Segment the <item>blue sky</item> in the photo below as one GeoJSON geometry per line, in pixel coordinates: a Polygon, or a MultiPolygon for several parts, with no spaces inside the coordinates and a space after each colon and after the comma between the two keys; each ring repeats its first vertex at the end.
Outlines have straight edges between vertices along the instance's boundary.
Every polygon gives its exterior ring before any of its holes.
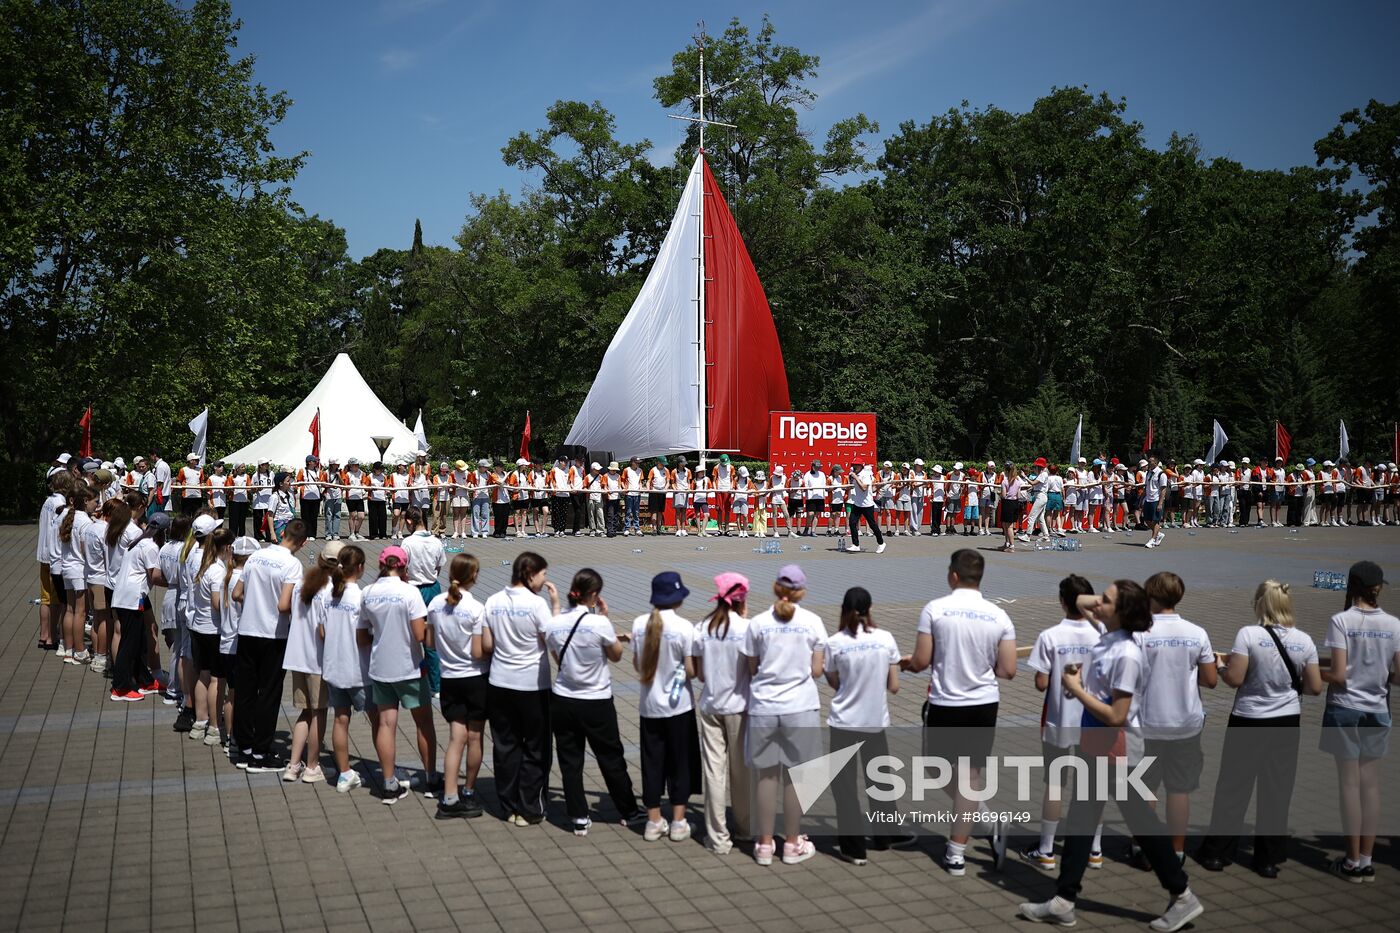
{"type": "Polygon", "coordinates": [[[280,150],[312,152],[294,190],[304,208],[346,227],[352,256],[409,244],[414,218],[421,218],[427,243],[449,244],[462,225],[471,193],[516,192],[537,179],[501,163],[500,150],[510,135],[542,126],[545,108],[558,99],[599,100],[616,115],[620,139],[647,138],[667,153],[681,141],[684,129],[657,104],[650,85],[703,19],[714,35],[736,14],[754,28],[765,10],[776,24],[778,41],[821,57],[817,104],[802,121],[820,140],[832,121],[862,111],[880,123],[883,138],[908,118],[922,122],[962,102],[1022,111],[1053,86],[1081,85],[1127,99],[1130,117],[1144,123],[1149,143],[1160,146],[1173,131],[1196,133],[1208,156],[1225,156],[1259,169],[1313,162],[1312,143],[1334,125],[1339,114],[1374,97],[1391,102],[1400,97],[1399,3],[1301,0],[1145,3],[1014,0],[850,3],[786,0],[762,4],[617,0],[608,3],[432,0],[234,0],[234,14],[243,21],[239,51],[256,55],[258,81],[289,93],[296,103],[273,137],[280,150]]]}

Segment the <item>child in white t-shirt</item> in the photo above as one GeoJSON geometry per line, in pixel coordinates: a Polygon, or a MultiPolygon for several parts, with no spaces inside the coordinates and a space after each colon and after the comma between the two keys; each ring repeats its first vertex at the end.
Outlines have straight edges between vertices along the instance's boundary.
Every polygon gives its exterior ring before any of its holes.
{"type": "Polygon", "coordinates": [[[664,572],[652,578],[651,613],[635,618],[632,632],[633,662],[642,689],[639,700],[643,801],[648,816],[644,831],[645,841],[655,841],[668,836],[673,843],[683,841],[692,835],[685,815],[699,763],[691,753],[699,744],[691,689],[686,668],[694,627],[677,612],[689,592],[676,572],[664,572]],[[661,805],[663,790],[669,791],[670,821],[663,819],[661,805]]]}
{"type": "Polygon", "coordinates": [[[472,555],[463,553],[454,556],[448,568],[449,590],[435,596],[429,604],[427,619],[441,668],[440,708],[444,719],[449,723],[450,733],[444,759],[444,792],[437,809],[436,819],[469,818],[480,816],[484,811],[475,794],[475,784],[483,758],[483,738],[487,709],[487,664],[472,657],[471,648],[484,608],[470,591],[477,581],[480,561],[472,555]],[[458,777],[464,754],[466,759],[465,784],[462,793],[458,794],[458,777]]]}

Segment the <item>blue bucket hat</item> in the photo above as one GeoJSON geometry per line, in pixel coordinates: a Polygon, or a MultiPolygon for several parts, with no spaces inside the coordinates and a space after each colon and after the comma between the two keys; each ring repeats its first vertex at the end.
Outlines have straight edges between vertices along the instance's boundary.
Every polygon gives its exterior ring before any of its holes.
{"type": "Polygon", "coordinates": [[[655,575],[651,582],[652,589],[650,602],[653,606],[668,607],[677,605],[684,601],[690,593],[684,585],[678,572],[668,571],[655,575]]]}
{"type": "Polygon", "coordinates": [[[1312,458],[1308,458],[1305,462],[1308,467],[1316,465],[1316,461],[1312,458]]]}

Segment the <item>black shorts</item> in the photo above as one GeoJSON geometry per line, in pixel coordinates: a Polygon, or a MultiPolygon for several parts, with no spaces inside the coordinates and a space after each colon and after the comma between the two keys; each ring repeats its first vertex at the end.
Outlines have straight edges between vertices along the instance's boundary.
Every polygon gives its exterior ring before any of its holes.
{"type": "Polygon", "coordinates": [[[229,689],[232,689],[232,680],[236,664],[236,654],[231,654],[219,653],[216,663],[216,668],[212,671],[213,675],[228,682],[229,689]]]}
{"type": "Polygon", "coordinates": [[[1198,789],[1203,763],[1199,733],[1191,737],[1176,739],[1144,739],[1144,755],[1157,759],[1143,772],[1143,783],[1152,790],[1164,783],[1167,793],[1191,793],[1198,789]]]}
{"type": "Polygon", "coordinates": [[[531,506],[531,500],[527,498],[520,498],[512,502],[511,507],[512,511],[521,511],[528,510],[531,506]]]}
{"type": "Polygon", "coordinates": [[[666,505],[666,494],[658,492],[648,492],[648,510],[652,512],[660,512],[664,510],[666,505]]]}
{"type": "Polygon", "coordinates": [[[365,511],[365,499],[345,499],[346,510],[350,513],[360,513],[365,511]]]}
{"type": "Polygon", "coordinates": [[[220,676],[221,665],[219,648],[220,638],[217,633],[204,633],[193,631],[189,631],[191,650],[191,657],[196,671],[200,672],[207,671],[216,676],[220,676]]]}
{"type": "Polygon", "coordinates": [[[1008,499],[1004,499],[1001,504],[1000,509],[1000,517],[1001,523],[1010,525],[1016,523],[1020,520],[1022,512],[1022,502],[1018,500],[1008,499]]]}
{"type": "Polygon", "coordinates": [[[804,507],[806,512],[815,515],[820,515],[825,509],[826,504],[824,499],[811,498],[807,499],[804,507]]]}
{"type": "Polygon", "coordinates": [[[969,706],[940,706],[925,702],[923,709],[924,734],[923,739],[923,751],[925,755],[943,757],[954,764],[958,758],[967,757],[973,767],[984,767],[993,746],[999,703],[993,703],[969,706]]]}
{"type": "Polygon", "coordinates": [[[790,498],[787,503],[787,512],[789,516],[797,516],[802,514],[804,503],[802,499],[792,499],[790,498]]]}
{"type": "Polygon", "coordinates": [[[443,716],[448,722],[460,723],[483,722],[487,719],[487,675],[479,675],[469,677],[441,679],[440,702],[440,709],[443,716]]]}

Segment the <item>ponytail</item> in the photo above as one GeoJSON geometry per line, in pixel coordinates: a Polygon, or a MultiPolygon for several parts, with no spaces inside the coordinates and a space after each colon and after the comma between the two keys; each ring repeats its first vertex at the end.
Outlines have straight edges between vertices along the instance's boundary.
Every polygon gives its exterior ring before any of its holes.
{"type": "Polygon", "coordinates": [[[642,684],[650,686],[654,679],[659,662],[662,637],[664,630],[664,621],[661,616],[661,608],[653,607],[645,629],[643,648],[639,675],[639,679],[642,684]]]}
{"type": "Polygon", "coordinates": [[[454,556],[449,567],[449,588],[446,598],[447,604],[454,607],[459,604],[465,590],[470,589],[476,582],[479,571],[479,561],[475,556],[465,553],[461,553],[454,556]]]}
{"type": "Polygon", "coordinates": [[[730,617],[731,613],[743,614],[747,600],[743,597],[737,597],[731,600],[721,596],[716,600],[717,606],[706,619],[706,627],[708,635],[724,639],[728,634],[731,622],[730,617]]]}
{"type": "Polygon", "coordinates": [[[848,589],[843,599],[838,629],[854,639],[860,629],[870,633],[876,627],[871,616],[872,599],[870,593],[864,587],[853,587],[848,589]]]}
{"type": "Polygon", "coordinates": [[[195,577],[196,584],[212,564],[219,558],[222,551],[231,546],[235,537],[231,529],[220,527],[213,532],[209,538],[208,545],[202,553],[200,566],[195,577]]]}
{"type": "Polygon", "coordinates": [[[779,598],[772,610],[774,617],[783,622],[791,621],[795,613],[798,604],[805,595],[805,588],[793,587],[780,583],[774,583],[774,594],[779,598]]]}
{"type": "Polygon", "coordinates": [[[113,498],[107,502],[104,508],[108,514],[108,527],[105,538],[108,547],[113,549],[117,546],[131,521],[132,517],[132,510],[129,504],[121,498],[113,498]]]}
{"type": "Polygon", "coordinates": [[[305,570],[300,597],[303,604],[309,606],[315,598],[325,587],[328,581],[332,584],[333,593],[338,597],[343,591],[345,585],[344,572],[339,561],[333,558],[328,558],[323,555],[318,555],[317,560],[305,570]]]}
{"type": "Polygon", "coordinates": [[[354,545],[347,545],[340,550],[338,560],[342,573],[342,591],[335,594],[336,598],[340,597],[343,593],[345,575],[358,572],[362,572],[365,565],[365,555],[362,549],[354,545]]]}
{"type": "Polygon", "coordinates": [[[596,571],[590,568],[582,568],[575,575],[571,583],[568,599],[571,608],[581,605],[595,595],[601,592],[603,581],[601,575],[596,571]]]}
{"type": "Polygon", "coordinates": [[[77,510],[85,507],[86,502],[95,496],[87,486],[83,485],[72,490],[68,496],[68,507],[65,512],[59,529],[60,539],[63,543],[72,543],[72,531],[77,510]]]}

